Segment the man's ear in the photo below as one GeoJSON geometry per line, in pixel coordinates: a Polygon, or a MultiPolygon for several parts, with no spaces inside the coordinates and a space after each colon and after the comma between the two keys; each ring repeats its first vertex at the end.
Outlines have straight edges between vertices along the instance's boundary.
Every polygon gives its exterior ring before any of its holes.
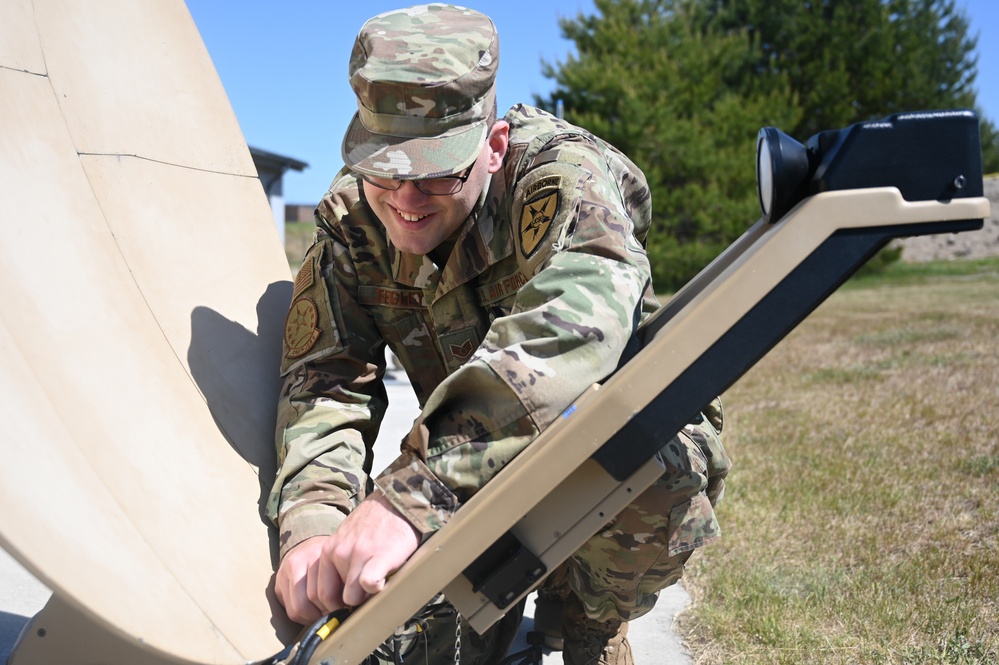
{"type": "Polygon", "coordinates": [[[496,173],[502,168],[503,162],[508,148],[509,136],[509,124],[503,120],[497,120],[493,125],[487,138],[487,142],[490,149],[489,156],[488,169],[489,173],[496,173]]]}

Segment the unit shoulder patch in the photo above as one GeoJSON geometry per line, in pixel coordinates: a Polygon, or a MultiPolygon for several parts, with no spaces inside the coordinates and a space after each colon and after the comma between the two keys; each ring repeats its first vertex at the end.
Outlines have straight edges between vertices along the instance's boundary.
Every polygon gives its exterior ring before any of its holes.
{"type": "Polygon", "coordinates": [[[580,185],[590,172],[575,164],[559,161],[548,161],[527,171],[517,182],[512,200],[511,218],[513,235],[517,244],[521,268],[528,277],[532,276],[537,268],[545,262],[560,242],[560,238],[573,226],[582,191],[580,185]]]}
{"type": "Polygon", "coordinates": [[[322,259],[328,248],[316,243],[307,253],[295,282],[291,305],[284,323],[281,371],[282,376],[303,363],[324,358],[342,350],[344,342],[339,329],[340,316],[336,292],[323,276],[322,259]]]}
{"type": "MultiPolygon", "coordinates": [[[[524,201],[520,219],[520,247],[525,258],[530,257],[537,249],[541,242],[546,236],[558,211],[560,202],[560,193],[556,183],[554,191],[544,190],[533,198],[524,201]]],[[[561,180],[557,176],[553,178],[558,184],[561,180]]]]}
{"type": "Polygon", "coordinates": [[[286,358],[299,358],[311,350],[321,335],[321,331],[317,326],[319,316],[317,304],[312,299],[305,297],[293,302],[286,319],[284,334],[284,339],[286,350],[286,358]]]}

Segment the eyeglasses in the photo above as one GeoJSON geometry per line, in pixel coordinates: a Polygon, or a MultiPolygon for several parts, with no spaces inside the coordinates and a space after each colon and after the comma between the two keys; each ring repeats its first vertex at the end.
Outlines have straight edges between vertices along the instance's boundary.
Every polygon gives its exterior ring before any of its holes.
{"type": "Polygon", "coordinates": [[[403,183],[409,181],[422,193],[432,196],[444,196],[458,193],[470,176],[474,165],[474,163],[465,170],[464,174],[431,178],[415,179],[410,180],[383,178],[363,174],[359,174],[364,181],[376,187],[387,190],[397,190],[401,188],[403,183]]]}

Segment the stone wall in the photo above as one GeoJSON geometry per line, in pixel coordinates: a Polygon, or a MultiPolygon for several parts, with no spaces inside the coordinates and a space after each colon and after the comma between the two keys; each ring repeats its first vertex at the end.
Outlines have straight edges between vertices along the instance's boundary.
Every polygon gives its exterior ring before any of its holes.
{"type": "Polygon", "coordinates": [[[984,193],[991,203],[991,215],[981,231],[953,234],[945,234],[915,237],[899,240],[903,248],[902,259],[909,262],[921,262],[939,259],[972,259],[999,256],[999,174],[985,178],[984,185],[984,193]]]}

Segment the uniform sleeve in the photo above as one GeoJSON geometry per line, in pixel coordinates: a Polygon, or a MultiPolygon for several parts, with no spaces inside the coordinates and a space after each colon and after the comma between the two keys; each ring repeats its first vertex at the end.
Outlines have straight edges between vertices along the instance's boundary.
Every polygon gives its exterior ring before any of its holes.
{"type": "Polygon", "coordinates": [[[484,485],[545,428],[590,385],[607,377],[616,367],[641,318],[644,298],[650,290],[650,269],[644,250],[634,236],[635,226],[610,169],[593,146],[572,163],[558,160],[536,167],[519,180],[513,197],[512,220],[518,250],[532,268],[533,277],[519,291],[511,314],[494,320],[483,342],[468,363],[453,373],[433,392],[403,447],[403,455],[376,480],[377,485],[418,530],[427,535],[445,523],[454,509],[484,485]]]}
{"type": "Polygon", "coordinates": [[[382,380],[385,368],[384,345],[371,318],[352,298],[354,274],[346,248],[326,235],[308,253],[297,278],[285,328],[282,367],[284,382],[279,401],[276,437],[278,470],[268,503],[268,515],[279,527],[281,557],[292,547],[310,537],[331,534],[364,495],[368,487],[373,445],[388,402],[382,380]]]}

